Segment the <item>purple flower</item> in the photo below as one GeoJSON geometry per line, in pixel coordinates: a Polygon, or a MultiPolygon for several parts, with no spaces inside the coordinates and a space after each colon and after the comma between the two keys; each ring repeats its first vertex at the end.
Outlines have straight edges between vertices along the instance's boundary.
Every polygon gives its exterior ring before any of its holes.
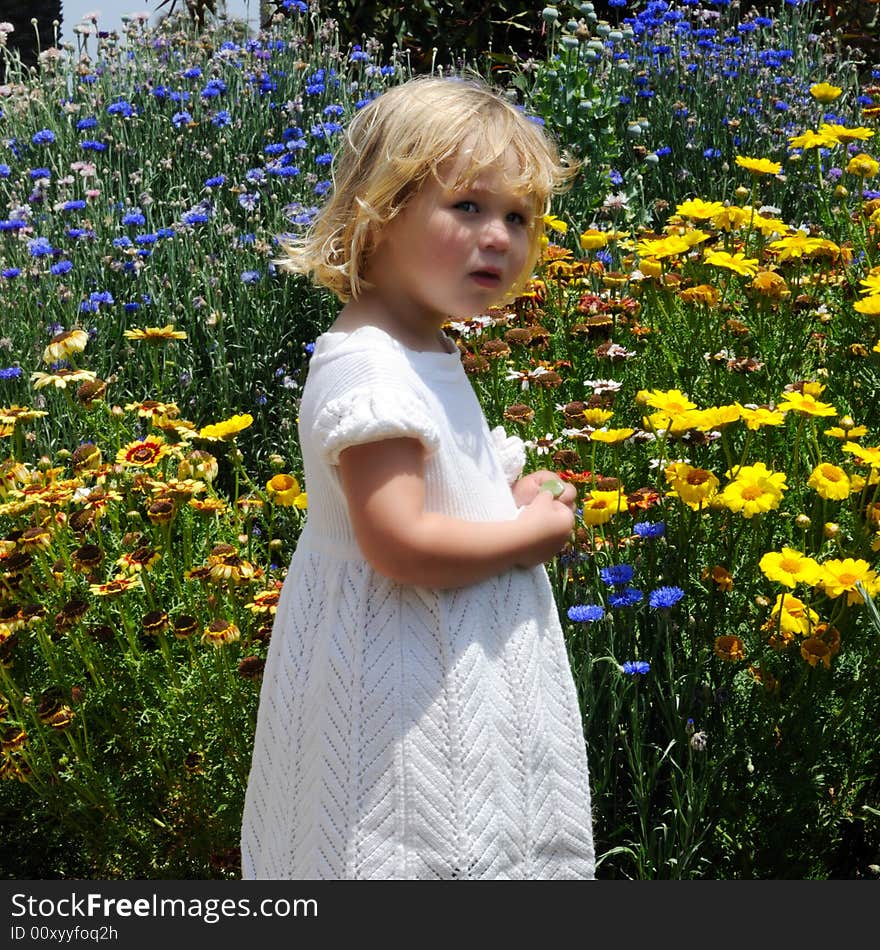
{"type": "Polygon", "coordinates": [[[567,612],[568,619],[577,623],[586,623],[600,621],[604,616],[604,610],[600,605],[587,604],[585,605],[575,605],[569,608],[567,612]]]}

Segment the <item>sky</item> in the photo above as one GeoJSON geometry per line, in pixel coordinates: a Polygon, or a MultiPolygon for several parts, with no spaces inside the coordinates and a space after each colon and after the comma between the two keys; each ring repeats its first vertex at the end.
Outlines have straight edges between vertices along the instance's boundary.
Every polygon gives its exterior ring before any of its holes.
{"type": "MultiPolygon", "coordinates": [[[[61,40],[74,43],[73,27],[80,21],[86,13],[98,12],[98,29],[109,32],[115,30],[121,33],[123,23],[121,18],[123,14],[148,11],[154,15],[162,0],[83,0],[63,0],[62,9],[61,40]]],[[[258,18],[259,0],[227,0],[227,14],[232,17],[245,18],[246,13],[253,28],[258,18]]],[[[178,13],[185,9],[185,0],[176,0],[175,9],[178,13]]],[[[161,12],[166,13],[170,6],[170,2],[161,12]]]]}

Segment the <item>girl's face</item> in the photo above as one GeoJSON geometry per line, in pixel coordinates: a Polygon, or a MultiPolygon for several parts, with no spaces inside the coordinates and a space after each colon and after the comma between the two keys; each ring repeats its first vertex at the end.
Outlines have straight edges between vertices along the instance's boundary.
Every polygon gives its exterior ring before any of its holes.
{"type": "MultiPolygon", "coordinates": [[[[499,165],[486,169],[469,185],[450,189],[430,175],[400,213],[383,228],[378,243],[370,257],[365,276],[375,287],[373,294],[408,329],[431,335],[448,319],[466,319],[480,314],[501,300],[522,272],[529,257],[534,210],[528,198],[512,191],[505,183],[504,169],[514,156],[508,154],[499,165]]],[[[454,181],[466,154],[440,168],[441,178],[454,181]]]]}

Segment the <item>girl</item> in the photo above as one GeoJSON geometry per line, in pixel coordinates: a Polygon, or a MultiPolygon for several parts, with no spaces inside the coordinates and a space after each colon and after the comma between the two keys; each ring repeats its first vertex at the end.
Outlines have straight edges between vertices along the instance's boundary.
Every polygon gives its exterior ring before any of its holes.
{"type": "Polygon", "coordinates": [[[452,340],[440,330],[445,321],[479,315],[525,283],[537,259],[549,198],[573,176],[537,125],[479,81],[420,77],[383,93],[356,116],[348,130],[331,197],[305,238],[285,248],[290,257],[279,263],[332,289],[345,304],[334,325],[316,341],[300,406],[299,429],[310,511],[282,590],[264,676],[241,834],[244,878],[337,879],[586,879],[595,876],[589,786],[581,715],[552,590],[543,565],[571,536],[576,490],[544,470],[520,477],[525,458],[522,441],[489,429],[452,340]]]}

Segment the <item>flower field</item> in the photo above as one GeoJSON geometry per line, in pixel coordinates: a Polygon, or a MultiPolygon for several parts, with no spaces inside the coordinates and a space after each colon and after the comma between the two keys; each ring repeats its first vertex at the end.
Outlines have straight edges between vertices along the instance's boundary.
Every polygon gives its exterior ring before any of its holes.
{"type": "MultiPolygon", "coordinates": [[[[529,468],[553,466],[579,487],[579,519],[570,543],[550,565],[581,702],[589,750],[600,878],[874,878],[880,873],[880,613],[880,216],[879,71],[826,31],[820,4],[787,1],[761,13],[724,2],[615,2],[603,21],[590,3],[535,9],[544,40],[529,60],[498,55],[470,65],[507,90],[585,167],[546,220],[548,245],[526,294],[476,320],[448,325],[489,420],[526,441],[529,468]]],[[[279,238],[308,224],[330,186],[331,162],[347,120],[377,93],[411,75],[406,56],[371,43],[341,45],[337,25],[293,1],[256,37],[224,22],[201,32],[174,15],[153,30],[133,16],[122,35],[94,35],[43,53],[39,79],[10,64],[0,98],[0,816],[10,832],[0,844],[0,877],[237,878],[238,835],[262,670],[279,588],[309,506],[296,439],[297,406],[313,340],[333,320],[334,300],[275,267],[279,238]]]]}

